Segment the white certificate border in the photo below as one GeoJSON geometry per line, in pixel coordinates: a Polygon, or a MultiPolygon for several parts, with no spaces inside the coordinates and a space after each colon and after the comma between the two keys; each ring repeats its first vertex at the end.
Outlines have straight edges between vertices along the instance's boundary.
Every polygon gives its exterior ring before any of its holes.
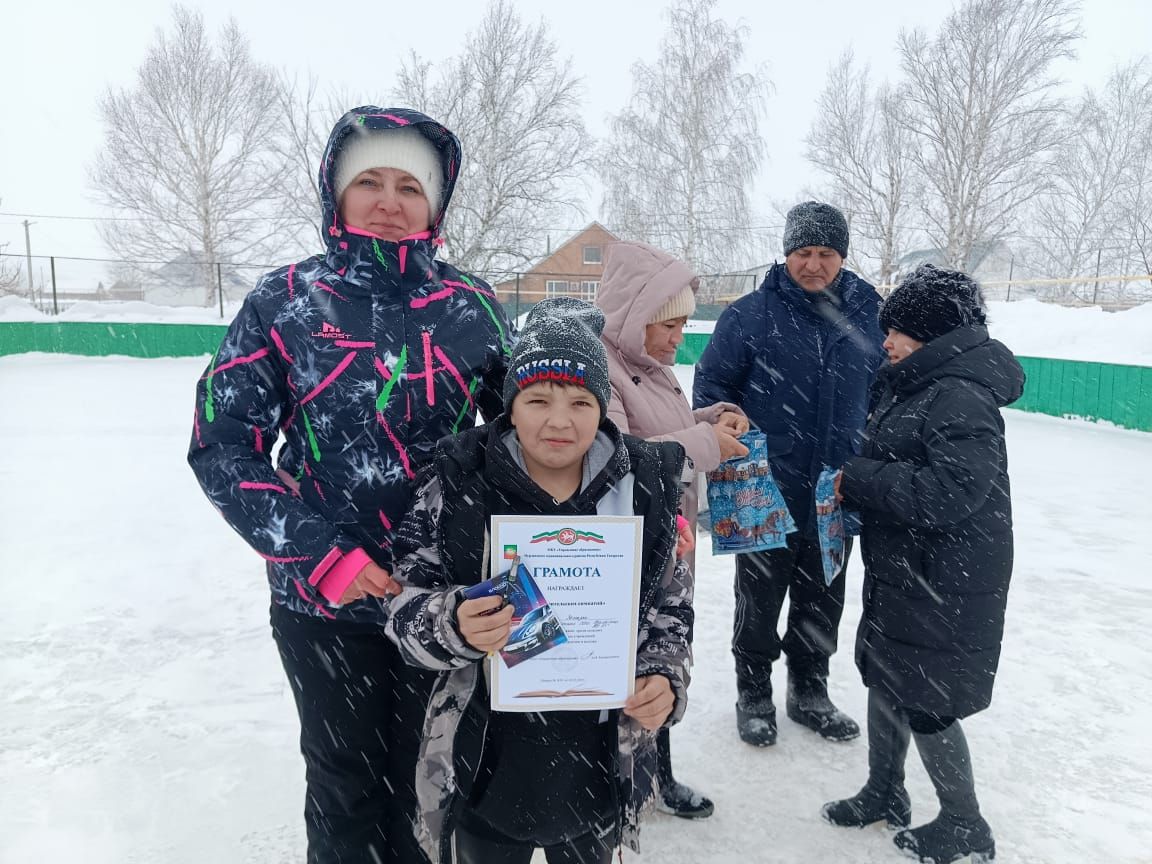
{"type": "MultiPolygon", "coordinates": [[[[490,573],[497,573],[503,562],[503,547],[500,531],[503,524],[539,524],[545,529],[554,529],[558,526],[580,529],[607,524],[631,524],[635,526],[634,536],[632,593],[629,635],[628,673],[628,696],[634,695],[635,689],[639,609],[643,567],[643,516],[570,516],[558,515],[492,515],[490,523],[490,573]]],[[[622,708],[622,704],[614,700],[595,702],[582,701],[577,704],[568,703],[565,697],[536,700],[519,699],[514,703],[503,703],[498,700],[500,689],[499,679],[502,666],[498,661],[498,656],[489,656],[485,662],[487,666],[491,710],[512,713],[521,713],[568,710],[606,710],[622,708]]]]}

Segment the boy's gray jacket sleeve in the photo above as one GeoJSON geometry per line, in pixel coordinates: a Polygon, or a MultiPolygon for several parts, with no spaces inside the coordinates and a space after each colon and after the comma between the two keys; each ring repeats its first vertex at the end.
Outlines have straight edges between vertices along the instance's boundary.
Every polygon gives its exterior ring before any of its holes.
{"type": "Polygon", "coordinates": [[[440,480],[429,471],[396,535],[397,562],[392,576],[403,586],[403,591],[390,602],[390,612],[385,631],[389,639],[395,643],[408,664],[435,671],[451,670],[464,667],[484,657],[484,652],[477,651],[467,644],[457,629],[456,610],[463,598],[460,588],[448,584],[443,572],[439,552],[439,523],[443,502],[440,480]]]}
{"type": "Polygon", "coordinates": [[[665,725],[670,726],[680,721],[685,713],[692,658],[689,636],[693,613],[694,578],[691,569],[684,559],[673,556],[663,576],[659,603],[649,615],[648,626],[638,651],[636,676],[641,677],[656,674],[664,675],[671,682],[676,701],[672,711],[665,725]]]}

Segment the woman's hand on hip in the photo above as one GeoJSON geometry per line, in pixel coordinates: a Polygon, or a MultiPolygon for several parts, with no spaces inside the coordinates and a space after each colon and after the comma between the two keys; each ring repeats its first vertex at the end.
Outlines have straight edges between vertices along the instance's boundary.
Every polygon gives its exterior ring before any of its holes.
{"type": "Polygon", "coordinates": [[[367,596],[374,596],[382,599],[400,594],[403,590],[402,586],[391,577],[390,573],[372,562],[368,562],[361,570],[354,580],[345,590],[340,600],[340,605],[363,599],[367,596]]]}

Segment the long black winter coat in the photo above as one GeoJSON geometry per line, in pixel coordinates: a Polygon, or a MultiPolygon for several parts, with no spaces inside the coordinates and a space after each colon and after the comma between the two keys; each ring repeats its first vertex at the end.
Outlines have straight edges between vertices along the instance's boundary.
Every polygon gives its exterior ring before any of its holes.
{"type": "Polygon", "coordinates": [[[1025,374],[1011,352],[977,324],[954,330],[883,370],[874,389],[875,398],[861,455],[846,462],[841,489],[846,506],[859,509],[863,518],[862,552],[865,565],[864,606],[857,637],[856,660],[866,686],[884,688],[897,705],[946,717],[965,717],[989,706],[999,657],[1013,556],[1010,494],[1003,421],[999,410],[1021,396],[1025,374]]]}

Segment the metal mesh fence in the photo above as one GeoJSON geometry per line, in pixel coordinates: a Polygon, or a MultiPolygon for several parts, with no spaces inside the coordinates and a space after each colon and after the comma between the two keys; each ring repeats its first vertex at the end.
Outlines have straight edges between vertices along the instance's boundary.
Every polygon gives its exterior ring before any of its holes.
{"type": "MultiPolygon", "coordinates": [[[[124,313],[153,311],[137,304],[184,310],[183,318],[229,319],[260,276],[278,265],[255,263],[202,262],[191,255],[164,262],[48,256],[30,256],[5,253],[0,254],[0,295],[20,297],[45,314],[85,314],[83,304],[119,304],[124,313]]],[[[1029,279],[982,281],[987,299],[1011,301],[1033,299],[1069,306],[1098,305],[1108,309],[1124,309],[1152,300],[1152,274],[1074,277],[1063,279],[1029,279]]],[[[568,296],[594,301],[600,282],[588,273],[502,272],[476,274],[490,284],[512,318],[519,318],[545,297],[568,296]]],[[[755,289],[763,278],[764,269],[735,273],[701,275],[696,318],[715,318],[730,303],[755,289]]],[[[894,286],[882,285],[879,292],[886,296],[894,286]]]]}

